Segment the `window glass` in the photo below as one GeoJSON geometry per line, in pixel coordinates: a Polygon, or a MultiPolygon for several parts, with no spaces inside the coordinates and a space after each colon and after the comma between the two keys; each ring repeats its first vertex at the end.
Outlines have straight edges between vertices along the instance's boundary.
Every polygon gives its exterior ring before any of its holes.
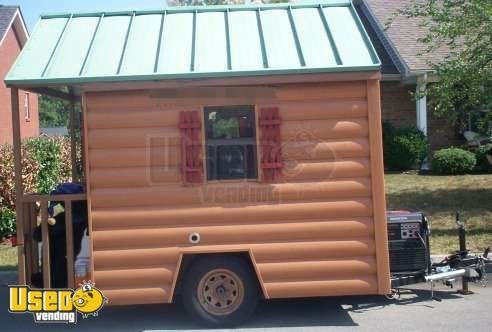
{"type": "Polygon", "coordinates": [[[253,179],[257,177],[255,122],[254,107],[248,106],[235,106],[233,107],[209,107],[205,108],[205,113],[207,168],[207,176],[208,180],[242,179],[253,179]]]}

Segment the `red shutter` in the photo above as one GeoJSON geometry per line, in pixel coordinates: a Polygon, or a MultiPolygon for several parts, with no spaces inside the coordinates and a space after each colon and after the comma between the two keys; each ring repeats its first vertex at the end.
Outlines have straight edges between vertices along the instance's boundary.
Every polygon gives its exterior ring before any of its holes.
{"type": "Polygon", "coordinates": [[[283,166],[281,148],[280,128],[281,120],[279,115],[279,111],[277,107],[269,107],[260,109],[259,125],[261,132],[260,140],[262,153],[261,158],[261,165],[263,176],[263,181],[267,182],[276,180],[280,177],[283,166]]]}
{"type": "Polygon", "coordinates": [[[198,111],[182,111],[180,114],[180,119],[179,126],[181,133],[181,151],[182,159],[181,168],[182,166],[183,179],[185,183],[203,183],[203,177],[202,147],[201,124],[200,117],[198,111]]]}

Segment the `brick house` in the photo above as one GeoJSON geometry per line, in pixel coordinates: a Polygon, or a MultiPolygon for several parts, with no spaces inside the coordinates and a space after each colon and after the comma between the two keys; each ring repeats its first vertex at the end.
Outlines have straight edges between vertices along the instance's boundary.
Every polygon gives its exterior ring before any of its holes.
{"type": "Polygon", "coordinates": [[[434,78],[430,67],[429,62],[439,62],[447,53],[443,50],[428,54],[419,55],[426,47],[417,40],[427,35],[425,30],[419,26],[419,20],[396,16],[389,28],[385,29],[389,19],[393,17],[397,11],[413,1],[407,0],[354,0],[357,10],[382,62],[382,78],[381,87],[383,120],[387,121],[398,127],[416,126],[428,136],[431,151],[452,145],[458,145],[464,142],[463,136],[455,129],[455,125],[446,119],[434,117],[427,107],[427,101],[425,97],[417,100],[411,95],[426,84],[431,84],[434,78]]]}
{"type": "MultiPolygon", "coordinates": [[[[23,17],[18,6],[6,6],[0,5],[0,144],[12,143],[12,127],[10,93],[10,89],[6,88],[4,82],[4,78],[14,62],[28,38],[28,34],[23,17]]],[[[37,136],[39,132],[38,101],[38,95],[20,90],[19,95],[19,101],[21,113],[21,134],[23,138],[37,136]]]]}

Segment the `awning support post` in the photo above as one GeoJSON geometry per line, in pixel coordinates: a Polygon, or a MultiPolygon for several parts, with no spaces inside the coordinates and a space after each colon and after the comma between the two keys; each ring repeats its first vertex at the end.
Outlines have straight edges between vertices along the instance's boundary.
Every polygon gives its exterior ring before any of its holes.
{"type": "Polygon", "coordinates": [[[15,178],[15,197],[16,219],[17,251],[18,249],[18,285],[26,285],[25,262],[24,239],[23,198],[22,169],[21,133],[20,128],[19,99],[18,88],[11,88],[11,107],[12,119],[13,141],[14,166],[15,178]]]}

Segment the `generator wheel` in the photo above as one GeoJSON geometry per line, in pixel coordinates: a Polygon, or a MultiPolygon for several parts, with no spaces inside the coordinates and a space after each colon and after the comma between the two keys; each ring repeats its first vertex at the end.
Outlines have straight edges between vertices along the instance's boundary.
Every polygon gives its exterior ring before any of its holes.
{"type": "Polygon", "coordinates": [[[384,296],[389,300],[399,300],[401,296],[400,289],[396,288],[398,289],[391,289],[391,293],[384,296]]]}
{"type": "Polygon", "coordinates": [[[256,279],[249,265],[240,258],[225,256],[209,256],[198,259],[186,272],[183,283],[183,303],[186,311],[198,322],[210,327],[228,327],[237,325],[243,322],[253,314],[258,300],[258,289],[256,279]]]}

